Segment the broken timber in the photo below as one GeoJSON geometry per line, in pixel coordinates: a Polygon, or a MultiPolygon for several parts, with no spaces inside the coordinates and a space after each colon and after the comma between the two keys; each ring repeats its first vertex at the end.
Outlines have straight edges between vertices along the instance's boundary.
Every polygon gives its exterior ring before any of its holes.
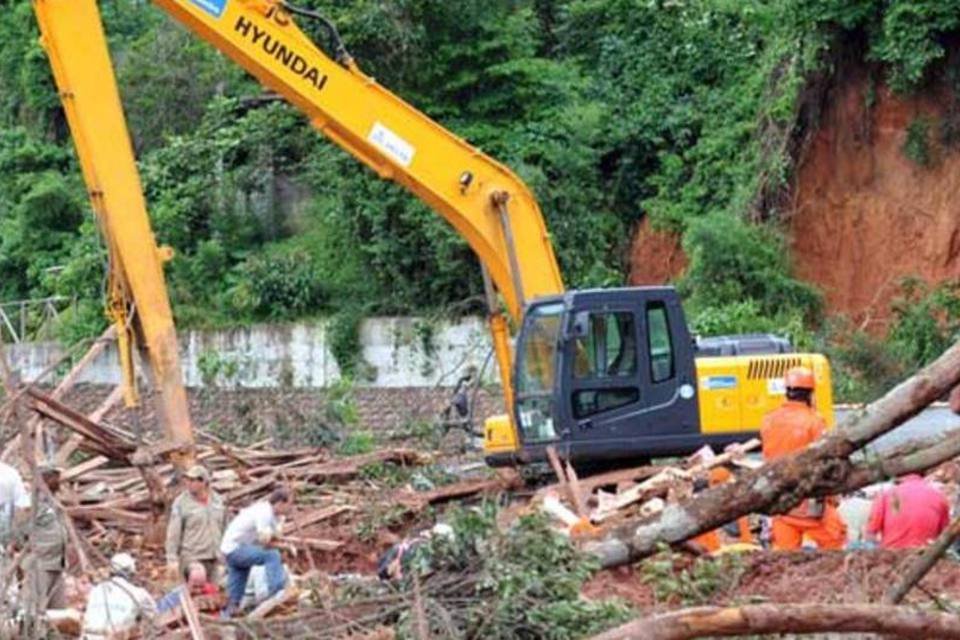
{"type": "Polygon", "coordinates": [[[899,637],[951,639],[960,639],[960,617],[952,614],[926,612],[910,608],[880,605],[794,604],[761,604],[727,608],[715,607],[698,607],[652,616],[645,616],[594,637],[589,640],[687,640],[706,637],[796,633],[851,632],[890,634],[899,637]]]}
{"type": "Polygon", "coordinates": [[[870,405],[848,417],[832,431],[806,449],[768,463],[757,470],[740,476],[736,482],[719,485],[680,503],[668,504],[660,514],[651,518],[634,518],[609,533],[605,540],[587,545],[587,549],[597,555],[604,566],[613,566],[634,561],[655,552],[659,543],[677,543],[753,512],[784,513],[807,497],[829,495],[851,487],[847,480],[862,467],[851,462],[850,455],[915,415],[957,385],[960,380],[960,342],[943,353],[938,359],[870,405]]]}

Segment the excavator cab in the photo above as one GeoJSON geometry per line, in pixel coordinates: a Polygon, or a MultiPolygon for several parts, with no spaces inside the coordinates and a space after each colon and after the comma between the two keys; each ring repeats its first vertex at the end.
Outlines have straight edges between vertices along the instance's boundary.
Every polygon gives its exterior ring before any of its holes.
{"type": "Polygon", "coordinates": [[[539,299],[528,306],[516,346],[514,381],[515,397],[513,423],[517,425],[515,438],[503,429],[513,430],[507,417],[493,418],[486,427],[486,449],[488,462],[493,465],[528,463],[544,459],[546,446],[553,446],[565,459],[595,463],[684,450],[701,440],[693,346],[676,290],[667,286],[574,291],[562,295],[539,299]]]}

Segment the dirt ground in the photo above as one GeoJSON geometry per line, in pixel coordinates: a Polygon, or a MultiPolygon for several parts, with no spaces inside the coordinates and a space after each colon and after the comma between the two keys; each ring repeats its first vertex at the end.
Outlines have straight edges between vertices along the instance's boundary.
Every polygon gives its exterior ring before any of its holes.
{"type": "MultiPolygon", "coordinates": [[[[749,602],[794,603],[865,603],[878,601],[886,589],[897,581],[916,552],[900,551],[853,551],[849,552],[806,552],[786,553],[760,552],[743,555],[733,570],[743,572],[732,588],[715,592],[706,602],[680,602],[678,598],[659,601],[642,565],[601,571],[586,584],[582,593],[592,599],[618,597],[641,609],[669,608],[684,604],[713,604],[718,605],[749,602]]],[[[930,604],[934,598],[950,602],[960,602],[960,563],[944,558],[909,596],[906,601],[930,604]]],[[[706,558],[699,562],[712,562],[706,558]]]]}

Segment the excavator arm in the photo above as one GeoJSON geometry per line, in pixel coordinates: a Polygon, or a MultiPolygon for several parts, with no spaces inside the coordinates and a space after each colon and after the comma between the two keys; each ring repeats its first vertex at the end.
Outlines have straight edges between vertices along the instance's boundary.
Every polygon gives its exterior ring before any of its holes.
{"type": "MultiPolygon", "coordinates": [[[[401,184],[446,219],[468,242],[483,266],[490,310],[490,322],[508,410],[513,406],[510,353],[507,322],[499,310],[493,288],[500,292],[509,314],[519,323],[526,301],[563,292],[562,280],[541,212],[530,190],[507,168],[459,138],[363,74],[338,42],[331,57],[309,39],[295,22],[311,14],[276,0],[153,0],[156,4],[305,113],[314,127],[383,177],[401,184]]],[[[115,320],[129,327],[126,310],[133,307],[161,394],[161,413],[173,440],[192,440],[177,354],[175,334],[161,268],[161,256],[154,242],[95,0],[33,0],[44,40],[67,114],[93,206],[108,241],[114,264],[117,297],[115,320]]]]}
{"type": "Polygon", "coordinates": [[[133,354],[136,343],[146,348],[154,385],[159,393],[158,417],[172,443],[185,445],[185,455],[174,461],[187,465],[193,436],[181,370],[174,324],[161,265],[170,252],[157,246],[149,222],[143,193],[97,6],[94,0],[36,0],[34,7],[40,28],[42,44],[47,53],[74,142],[93,210],[106,242],[110,265],[107,313],[118,327],[118,342],[128,406],[136,402],[133,354]]]}

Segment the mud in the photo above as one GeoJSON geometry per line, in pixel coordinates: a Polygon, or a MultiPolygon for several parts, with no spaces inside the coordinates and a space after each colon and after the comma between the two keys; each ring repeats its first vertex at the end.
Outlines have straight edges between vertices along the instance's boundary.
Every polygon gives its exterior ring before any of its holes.
{"type": "Polygon", "coordinates": [[[668,231],[658,231],[651,226],[648,218],[644,218],[637,226],[631,244],[628,283],[633,286],[666,284],[675,280],[687,266],[687,259],[681,247],[679,235],[668,231]]]}
{"type": "Polygon", "coordinates": [[[889,303],[898,293],[901,278],[915,276],[932,283],[960,276],[960,204],[956,197],[960,184],[960,154],[940,142],[940,126],[953,99],[941,85],[914,96],[898,96],[872,78],[867,69],[861,66],[843,71],[829,95],[821,123],[799,167],[788,224],[796,274],[824,290],[828,313],[843,313],[873,333],[882,333],[890,319],[889,303]],[[909,126],[917,117],[930,119],[929,166],[922,166],[903,152],[909,126]]]}
{"type": "MultiPolygon", "coordinates": [[[[687,603],[673,601],[657,602],[653,589],[647,581],[641,566],[603,571],[594,576],[584,587],[583,594],[592,599],[618,597],[635,606],[645,609],[673,608],[685,604],[711,604],[720,605],[749,602],[796,603],[863,603],[879,601],[886,589],[896,583],[916,554],[905,551],[859,551],[855,552],[814,552],[780,553],[763,552],[742,556],[742,575],[731,590],[714,594],[707,602],[687,603]]],[[[951,602],[960,602],[960,563],[944,558],[908,596],[906,602],[930,604],[932,597],[951,602]]]]}

